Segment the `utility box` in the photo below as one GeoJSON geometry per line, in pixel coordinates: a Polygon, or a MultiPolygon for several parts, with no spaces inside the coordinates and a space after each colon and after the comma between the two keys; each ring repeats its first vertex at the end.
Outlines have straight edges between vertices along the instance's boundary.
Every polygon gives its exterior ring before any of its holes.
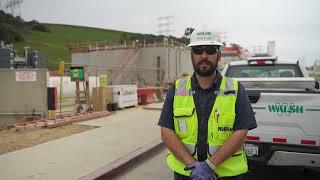
{"type": "Polygon", "coordinates": [[[84,67],[82,66],[72,66],[74,67],[70,67],[70,73],[71,81],[84,81],[85,79],[84,71],[84,67]]]}
{"type": "Polygon", "coordinates": [[[0,48],[0,68],[11,69],[9,68],[13,69],[14,65],[15,51],[13,49],[7,48],[0,48]]]}
{"type": "Polygon", "coordinates": [[[134,106],[138,104],[137,87],[137,85],[113,85],[113,103],[117,103],[119,108],[122,108],[134,106]]]}
{"type": "Polygon", "coordinates": [[[4,69],[0,69],[0,85],[1,83],[0,92],[0,129],[4,128],[11,125],[25,117],[31,116],[35,116],[46,117],[48,113],[47,86],[47,69],[23,69],[16,70],[4,69]]]}
{"type": "Polygon", "coordinates": [[[31,51],[27,56],[27,66],[33,68],[43,68],[45,65],[42,57],[39,51],[31,51]]]}

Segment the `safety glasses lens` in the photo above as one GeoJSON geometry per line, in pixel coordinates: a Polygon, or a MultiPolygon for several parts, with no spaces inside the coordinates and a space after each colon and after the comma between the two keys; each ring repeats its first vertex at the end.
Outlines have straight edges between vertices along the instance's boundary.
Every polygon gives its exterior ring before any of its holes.
{"type": "Polygon", "coordinates": [[[204,49],[205,48],[199,47],[192,47],[192,49],[193,53],[197,55],[201,55],[203,53],[204,49]]]}
{"type": "Polygon", "coordinates": [[[217,49],[214,47],[210,46],[205,49],[205,50],[208,55],[213,55],[217,53],[217,49]]]}
{"type": "Polygon", "coordinates": [[[197,46],[199,47],[192,47],[192,49],[193,53],[197,55],[201,55],[205,50],[206,54],[211,55],[213,55],[217,53],[218,51],[218,49],[217,48],[213,46],[201,47],[197,46]]]}

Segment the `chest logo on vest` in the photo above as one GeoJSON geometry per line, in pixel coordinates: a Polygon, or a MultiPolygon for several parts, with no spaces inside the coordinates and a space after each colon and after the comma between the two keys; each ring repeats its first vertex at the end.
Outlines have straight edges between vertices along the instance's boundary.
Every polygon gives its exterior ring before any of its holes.
{"type": "Polygon", "coordinates": [[[189,95],[193,92],[190,93],[190,90],[177,90],[176,93],[176,95],[187,96],[185,95],[189,95]]]}
{"type": "Polygon", "coordinates": [[[225,126],[220,126],[219,128],[218,126],[218,131],[225,132],[232,132],[233,130],[233,128],[225,126]]]}

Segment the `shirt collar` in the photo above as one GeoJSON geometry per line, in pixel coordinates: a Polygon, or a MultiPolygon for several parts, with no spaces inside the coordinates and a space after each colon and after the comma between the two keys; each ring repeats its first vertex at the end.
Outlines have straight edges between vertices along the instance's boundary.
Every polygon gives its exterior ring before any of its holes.
{"type": "Polygon", "coordinates": [[[192,76],[192,89],[203,90],[207,90],[216,89],[220,87],[217,87],[218,83],[219,85],[222,78],[220,73],[217,69],[216,72],[216,76],[214,81],[211,86],[207,89],[202,89],[200,86],[196,77],[196,73],[194,72],[192,76]]]}

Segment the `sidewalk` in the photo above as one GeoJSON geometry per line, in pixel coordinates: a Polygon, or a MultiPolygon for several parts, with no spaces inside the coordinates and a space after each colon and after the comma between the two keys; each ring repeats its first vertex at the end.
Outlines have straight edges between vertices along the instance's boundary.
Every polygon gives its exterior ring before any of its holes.
{"type": "Polygon", "coordinates": [[[91,172],[104,165],[115,160],[131,151],[148,143],[160,137],[160,131],[157,125],[157,122],[160,115],[160,111],[145,110],[141,108],[132,108],[119,111],[108,117],[98,119],[79,123],[94,126],[98,126],[99,128],[52,141],[29,148],[6,154],[0,156],[0,179],[10,180],[33,179],[49,180],[64,179],[68,180],[72,179],[76,179],[91,172]]]}
{"type": "Polygon", "coordinates": [[[161,111],[164,103],[152,103],[154,104],[149,104],[143,107],[144,109],[151,110],[157,110],[161,111]]]}

